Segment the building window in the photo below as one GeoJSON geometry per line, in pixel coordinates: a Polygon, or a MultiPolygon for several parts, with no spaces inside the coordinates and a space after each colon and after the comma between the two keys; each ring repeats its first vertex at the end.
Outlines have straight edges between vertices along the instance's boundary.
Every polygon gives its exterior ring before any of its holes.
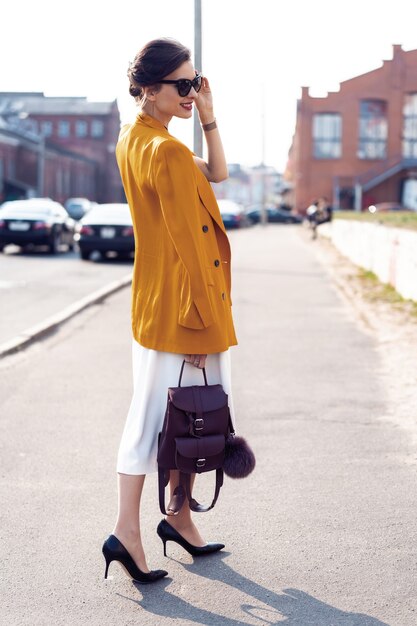
{"type": "Polygon", "coordinates": [[[104,131],[104,125],[102,121],[100,120],[93,120],[91,124],[91,136],[95,138],[99,138],[103,137],[104,131]]]}
{"type": "Polygon", "coordinates": [[[49,137],[52,135],[53,129],[53,125],[51,121],[43,121],[41,124],[41,134],[45,137],[49,137]]]}
{"type": "Polygon", "coordinates": [[[31,132],[37,134],[38,134],[39,130],[38,120],[29,119],[27,121],[27,129],[31,132]]]}
{"type": "Polygon", "coordinates": [[[403,156],[406,158],[413,158],[417,157],[417,93],[407,94],[405,98],[403,110],[403,156]]]}
{"type": "Polygon", "coordinates": [[[382,159],[386,158],[386,148],[388,131],[387,114],[387,102],[380,100],[361,100],[360,105],[359,134],[358,159],[382,159]]]}
{"type": "Polygon", "coordinates": [[[69,121],[61,120],[58,124],[58,136],[62,138],[66,138],[70,136],[70,125],[69,121]]]}
{"type": "Polygon", "coordinates": [[[337,159],[341,157],[342,151],[342,119],[340,114],[336,113],[320,113],[313,116],[313,153],[315,158],[320,159],[337,159]]]}
{"type": "Polygon", "coordinates": [[[88,132],[88,125],[86,121],[82,120],[77,120],[76,123],[76,137],[81,138],[83,138],[87,136],[88,132]]]}

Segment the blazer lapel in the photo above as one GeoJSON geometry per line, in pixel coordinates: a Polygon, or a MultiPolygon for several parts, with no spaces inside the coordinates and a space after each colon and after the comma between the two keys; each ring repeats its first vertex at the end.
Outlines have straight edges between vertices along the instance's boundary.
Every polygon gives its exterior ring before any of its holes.
{"type": "Polygon", "coordinates": [[[197,183],[198,193],[201,201],[212,217],[224,233],[226,234],[225,228],[223,222],[217,202],[213,191],[210,184],[206,178],[196,164],[197,174],[197,183]]]}
{"type": "MultiPolygon", "coordinates": [[[[203,204],[223,232],[226,233],[214,193],[210,184],[196,164],[195,165],[198,174],[196,175],[198,192],[200,199],[203,204]]],[[[170,137],[175,140],[161,122],[142,112],[137,115],[136,121],[138,123],[157,130],[168,137],[170,137]]]]}

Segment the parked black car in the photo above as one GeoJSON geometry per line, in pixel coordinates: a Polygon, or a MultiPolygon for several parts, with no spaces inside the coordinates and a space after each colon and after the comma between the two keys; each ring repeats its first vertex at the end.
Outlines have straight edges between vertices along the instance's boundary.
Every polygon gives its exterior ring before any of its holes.
{"type": "Polygon", "coordinates": [[[120,256],[130,258],[135,249],[134,234],[130,211],[128,204],[116,203],[111,204],[99,204],[93,207],[77,224],[75,238],[79,246],[81,258],[85,260],[89,259],[90,255],[93,251],[97,251],[103,254],[110,252],[116,252],[120,256]]]}
{"type": "MultiPolygon", "coordinates": [[[[266,207],[267,219],[268,222],[272,223],[293,224],[297,224],[302,222],[302,218],[298,215],[292,214],[290,211],[282,209],[278,207],[266,207]]],[[[258,207],[247,211],[246,215],[252,224],[258,224],[261,220],[261,207],[258,207]]]]}
{"type": "Polygon", "coordinates": [[[248,225],[245,214],[244,209],[240,204],[234,201],[227,199],[219,199],[218,204],[221,215],[225,229],[238,228],[248,225]]]}
{"type": "Polygon", "coordinates": [[[74,237],[75,221],[68,214],[62,205],[48,198],[34,198],[25,200],[18,200],[6,202],[0,207],[0,252],[7,244],[13,244],[23,247],[46,245],[54,255],[60,250],[62,244],[66,244],[70,249],[74,249],[74,237]]]}

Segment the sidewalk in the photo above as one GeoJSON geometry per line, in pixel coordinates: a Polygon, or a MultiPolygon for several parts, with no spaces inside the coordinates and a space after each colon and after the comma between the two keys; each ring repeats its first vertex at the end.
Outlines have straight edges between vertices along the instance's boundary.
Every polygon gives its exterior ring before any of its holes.
{"type": "MultiPolygon", "coordinates": [[[[416,453],[407,434],[387,418],[394,409],[383,385],[378,348],[372,334],[364,332],[346,300],[340,298],[311,243],[302,238],[295,227],[270,226],[231,232],[234,266],[233,300],[239,346],[232,351],[237,430],[248,438],[257,455],[257,470],[243,482],[227,480],[214,510],[197,518],[206,540],[224,540],[226,551],[196,562],[179,547],[168,543],[168,559],[163,559],[161,542],[154,531],[159,520],[155,475],[148,477],[145,487],[142,515],[145,548],[151,568],[166,567],[170,578],[150,587],[133,585],[115,563],[110,567],[110,580],[103,581],[104,563],[100,551],[102,542],[113,526],[117,502],[115,467],[117,448],[131,394],[130,345],[130,296],[128,288],[71,320],[56,335],[0,363],[0,413],[2,473],[0,488],[4,564],[0,591],[8,625],[171,626],[230,626],[286,623],[290,626],[416,626],[415,582],[417,566],[415,541],[417,501],[415,467],[407,461],[416,453]]],[[[200,486],[203,494],[212,484],[200,486]]]]}
{"type": "Polygon", "coordinates": [[[46,321],[50,318],[58,319],[70,308],[80,303],[99,290],[106,291],[107,285],[123,281],[132,273],[132,261],[100,259],[86,262],[81,260],[78,252],[62,252],[57,255],[31,251],[12,251],[0,255],[0,292],[1,306],[0,329],[0,356],[5,351],[7,343],[13,345],[20,337],[30,335],[46,325],[46,321]]]}

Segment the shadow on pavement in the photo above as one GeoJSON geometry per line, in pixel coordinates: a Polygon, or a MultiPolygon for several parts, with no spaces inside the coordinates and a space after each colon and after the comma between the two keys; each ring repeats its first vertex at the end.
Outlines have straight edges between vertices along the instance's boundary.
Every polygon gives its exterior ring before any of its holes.
{"type": "MultiPolygon", "coordinates": [[[[283,589],[282,593],[277,593],[241,575],[224,563],[222,559],[229,554],[224,552],[194,563],[189,565],[184,564],[184,568],[190,572],[211,580],[216,580],[252,597],[263,604],[241,604],[242,619],[235,619],[197,607],[166,590],[171,580],[165,579],[158,584],[144,590],[143,586],[135,585],[144,597],[139,600],[119,594],[118,595],[132,601],[149,613],[172,619],[185,620],[208,626],[252,626],[254,617],[260,624],[296,626],[389,626],[388,624],[365,614],[346,612],[329,605],[298,589],[283,589]],[[244,614],[251,618],[250,622],[245,621],[244,614]]],[[[225,605],[228,601],[229,595],[225,595],[225,605]]],[[[234,611],[238,607],[228,607],[234,611]]]]}

